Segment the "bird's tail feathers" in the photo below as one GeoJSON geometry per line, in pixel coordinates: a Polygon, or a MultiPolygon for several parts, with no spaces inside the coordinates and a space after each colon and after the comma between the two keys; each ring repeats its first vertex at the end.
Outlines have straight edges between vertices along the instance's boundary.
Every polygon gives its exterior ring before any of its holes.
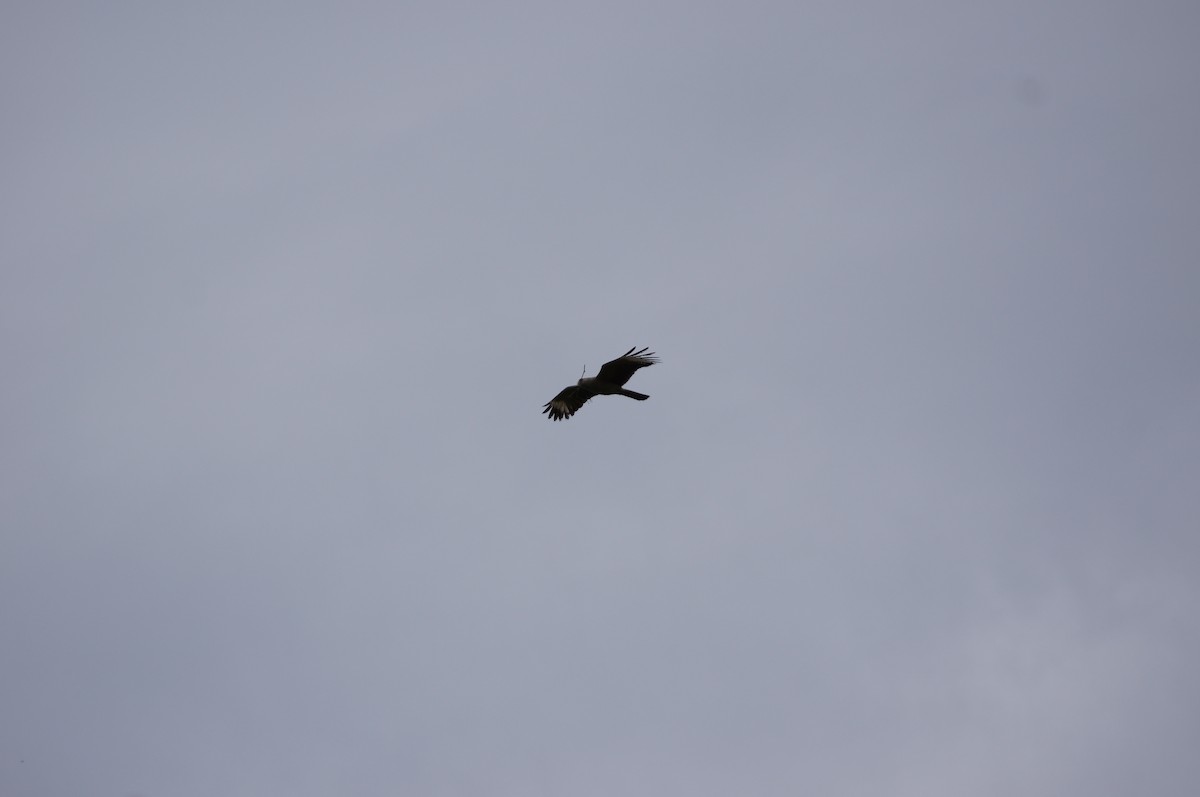
{"type": "Polygon", "coordinates": [[[622,388],[620,394],[627,397],[641,401],[648,399],[649,395],[622,388]]]}

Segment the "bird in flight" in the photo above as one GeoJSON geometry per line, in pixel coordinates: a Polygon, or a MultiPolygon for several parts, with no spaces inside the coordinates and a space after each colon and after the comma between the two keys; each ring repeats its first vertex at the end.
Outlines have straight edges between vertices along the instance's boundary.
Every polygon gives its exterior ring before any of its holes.
{"type": "Polygon", "coordinates": [[[546,404],[543,413],[548,415],[551,420],[558,421],[570,417],[584,405],[592,396],[617,394],[641,401],[646,400],[649,396],[622,387],[638,369],[652,365],[660,361],[646,347],[636,351],[632,348],[622,356],[604,364],[595,377],[581,377],[576,385],[568,386],[546,404]]]}

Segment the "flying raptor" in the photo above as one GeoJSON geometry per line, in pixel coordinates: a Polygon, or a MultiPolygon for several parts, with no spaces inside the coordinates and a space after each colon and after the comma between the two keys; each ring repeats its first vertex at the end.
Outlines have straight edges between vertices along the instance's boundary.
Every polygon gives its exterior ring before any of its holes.
{"type": "Polygon", "coordinates": [[[636,351],[632,348],[622,356],[604,364],[595,377],[581,377],[576,385],[568,386],[546,404],[543,413],[548,415],[551,420],[558,421],[570,417],[594,396],[616,394],[643,401],[650,396],[622,387],[638,369],[652,365],[660,361],[646,347],[636,351]]]}

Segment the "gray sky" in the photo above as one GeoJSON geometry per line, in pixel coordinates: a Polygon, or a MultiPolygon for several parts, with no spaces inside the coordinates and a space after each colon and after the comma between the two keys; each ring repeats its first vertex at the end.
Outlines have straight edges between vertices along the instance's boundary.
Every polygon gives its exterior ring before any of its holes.
{"type": "Polygon", "coordinates": [[[0,793],[27,796],[624,795],[1192,796],[1200,779],[1200,367],[1199,9],[1191,2],[823,3],[7,3],[0,15],[0,647],[0,793]],[[566,423],[548,423],[540,406],[565,385],[636,344],[663,357],[630,383],[650,401],[598,398],[566,423]]]}

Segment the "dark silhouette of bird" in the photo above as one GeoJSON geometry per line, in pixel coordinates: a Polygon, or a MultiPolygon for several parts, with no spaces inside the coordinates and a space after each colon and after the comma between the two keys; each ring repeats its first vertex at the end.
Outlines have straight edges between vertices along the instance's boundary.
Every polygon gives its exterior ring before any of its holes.
{"type": "Polygon", "coordinates": [[[660,361],[646,347],[636,351],[632,348],[622,356],[604,364],[595,377],[581,377],[576,384],[565,388],[545,405],[543,412],[556,422],[570,417],[582,407],[588,400],[597,395],[620,395],[641,401],[646,400],[649,396],[623,387],[638,369],[652,365],[660,361]]]}

